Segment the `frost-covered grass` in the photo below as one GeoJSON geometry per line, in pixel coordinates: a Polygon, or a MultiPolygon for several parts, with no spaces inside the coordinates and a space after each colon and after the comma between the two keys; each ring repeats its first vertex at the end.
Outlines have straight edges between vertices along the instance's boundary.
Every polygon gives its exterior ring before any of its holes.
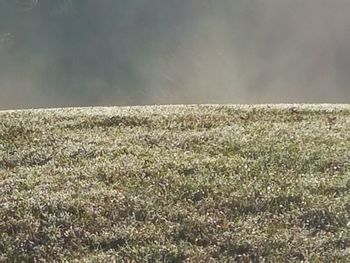
{"type": "Polygon", "coordinates": [[[9,111],[0,113],[0,262],[62,261],[89,262],[249,262],[350,262],[350,105],[265,105],[253,106],[211,105],[163,106],[108,108],[81,108],[42,110],[9,111]]]}

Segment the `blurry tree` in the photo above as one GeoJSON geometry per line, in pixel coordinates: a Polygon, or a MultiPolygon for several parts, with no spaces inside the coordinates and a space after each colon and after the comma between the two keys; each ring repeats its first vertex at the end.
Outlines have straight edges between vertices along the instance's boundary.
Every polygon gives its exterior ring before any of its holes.
{"type": "Polygon", "coordinates": [[[13,66],[13,73],[20,67],[36,68],[38,62],[41,66],[40,85],[45,88],[45,92],[59,92],[73,103],[83,101],[87,104],[93,104],[97,97],[103,94],[104,98],[109,98],[108,94],[112,94],[114,98],[119,94],[131,103],[141,98],[150,84],[146,82],[151,71],[150,67],[145,67],[148,61],[155,61],[159,54],[169,54],[177,47],[185,28],[181,25],[185,22],[187,0],[170,1],[154,0],[150,1],[130,0],[0,0],[0,38],[6,48],[5,54],[7,58],[6,68],[9,72],[13,66]]]}

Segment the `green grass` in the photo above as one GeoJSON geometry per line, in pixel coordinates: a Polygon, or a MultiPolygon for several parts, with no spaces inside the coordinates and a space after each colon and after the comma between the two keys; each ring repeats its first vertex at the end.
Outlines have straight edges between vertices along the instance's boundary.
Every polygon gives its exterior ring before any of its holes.
{"type": "Polygon", "coordinates": [[[350,262],[350,105],[277,105],[243,106],[221,105],[190,105],[186,106],[163,106],[5,111],[0,113],[0,262],[42,262],[46,261],[95,262],[350,262]]]}

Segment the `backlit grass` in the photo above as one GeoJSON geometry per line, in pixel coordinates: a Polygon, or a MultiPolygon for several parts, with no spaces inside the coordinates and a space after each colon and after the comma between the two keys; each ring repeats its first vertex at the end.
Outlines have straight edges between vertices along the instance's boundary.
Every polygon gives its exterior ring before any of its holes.
{"type": "Polygon", "coordinates": [[[0,113],[0,262],[62,261],[91,262],[314,262],[350,262],[350,105],[275,105],[245,106],[219,105],[190,105],[186,106],[161,106],[106,108],[80,108],[41,110],[9,111],[0,113]]]}

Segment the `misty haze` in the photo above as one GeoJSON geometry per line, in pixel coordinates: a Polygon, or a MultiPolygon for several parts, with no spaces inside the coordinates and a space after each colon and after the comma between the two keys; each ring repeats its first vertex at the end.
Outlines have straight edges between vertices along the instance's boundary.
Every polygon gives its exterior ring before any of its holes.
{"type": "Polygon", "coordinates": [[[350,77],[350,2],[346,0],[183,0],[170,1],[158,0],[141,1],[137,0],[0,0],[0,109],[77,106],[214,103],[270,103],[299,102],[311,103],[334,102],[348,102],[350,95],[349,87],[350,77]]]}

